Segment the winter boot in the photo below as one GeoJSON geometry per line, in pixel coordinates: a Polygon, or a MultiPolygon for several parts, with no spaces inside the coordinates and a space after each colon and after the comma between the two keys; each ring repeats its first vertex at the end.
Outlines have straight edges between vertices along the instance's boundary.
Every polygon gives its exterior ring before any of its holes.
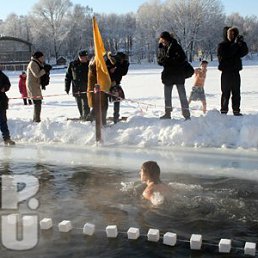
{"type": "Polygon", "coordinates": [[[41,103],[38,103],[34,104],[34,111],[33,122],[35,122],[39,123],[41,120],[40,121],[41,107],[41,103]]]}
{"type": "Polygon", "coordinates": [[[88,121],[93,122],[96,118],[95,117],[95,113],[93,109],[92,109],[88,115],[87,114],[86,121],[88,121]]]}
{"type": "Polygon", "coordinates": [[[4,143],[7,147],[7,145],[11,146],[9,145],[15,145],[15,142],[10,139],[6,139],[5,141],[4,139],[4,143]]]}
{"type": "Polygon", "coordinates": [[[235,111],[233,112],[234,116],[243,116],[243,114],[238,111],[235,111]]]}
{"type": "Polygon", "coordinates": [[[171,119],[171,109],[165,109],[165,114],[164,115],[159,118],[161,119],[171,119]]]}

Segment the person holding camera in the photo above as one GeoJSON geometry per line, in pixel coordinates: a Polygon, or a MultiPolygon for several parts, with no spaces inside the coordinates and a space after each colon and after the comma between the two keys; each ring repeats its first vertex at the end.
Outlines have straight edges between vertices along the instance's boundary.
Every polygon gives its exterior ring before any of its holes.
{"type": "Polygon", "coordinates": [[[176,85],[180,100],[182,113],[186,121],[190,119],[190,114],[188,101],[186,96],[185,83],[185,75],[184,64],[187,59],[186,55],[184,51],[175,38],[169,32],[165,31],[160,34],[158,49],[157,57],[157,61],[159,65],[163,66],[163,70],[161,76],[162,82],[164,85],[165,110],[165,114],[159,118],[162,119],[171,119],[172,105],[172,98],[171,98],[173,86],[176,85]]]}
{"type": "Polygon", "coordinates": [[[41,81],[41,77],[48,73],[52,67],[50,65],[46,66],[44,66],[44,54],[40,51],[36,51],[32,56],[27,68],[27,75],[26,86],[28,94],[28,98],[32,99],[34,106],[33,122],[39,123],[41,121],[40,117],[41,113],[41,108],[43,96],[42,95],[41,81]]]}
{"type": "Polygon", "coordinates": [[[227,29],[226,37],[223,42],[218,45],[217,54],[219,63],[218,70],[222,71],[221,78],[221,93],[222,91],[221,100],[221,114],[227,114],[230,95],[232,95],[232,108],[234,116],[243,116],[240,112],[240,100],[241,102],[240,90],[241,80],[239,71],[242,70],[242,62],[241,58],[248,54],[248,48],[246,43],[242,35],[239,35],[239,31],[237,27],[232,27],[227,29]]]}

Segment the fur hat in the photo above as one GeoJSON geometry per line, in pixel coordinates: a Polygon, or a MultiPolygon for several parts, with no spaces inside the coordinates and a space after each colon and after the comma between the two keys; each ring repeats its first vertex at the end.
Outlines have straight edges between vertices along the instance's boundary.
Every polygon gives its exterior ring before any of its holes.
{"type": "Polygon", "coordinates": [[[163,40],[171,41],[172,37],[170,33],[168,31],[164,31],[160,34],[160,38],[165,39],[163,40]]]}
{"type": "Polygon", "coordinates": [[[40,51],[36,51],[33,55],[33,57],[37,59],[45,55],[40,51]]]}
{"type": "Polygon", "coordinates": [[[84,56],[88,56],[88,54],[87,50],[80,50],[78,54],[80,57],[84,56]]]}

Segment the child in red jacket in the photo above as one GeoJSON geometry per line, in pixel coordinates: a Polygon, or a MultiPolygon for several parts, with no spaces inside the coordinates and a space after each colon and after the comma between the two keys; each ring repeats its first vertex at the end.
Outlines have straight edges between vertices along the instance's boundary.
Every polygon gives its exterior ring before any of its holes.
{"type": "MultiPolygon", "coordinates": [[[[26,77],[27,77],[25,72],[23,71],[21,75],[18,77],[20,78],[19,83],[19,90],[21,94],[23,99],[24,105],[27,105],[27,98],[28,98],[26,86],[26,77]]],[[[29,105],[33,104],[32,103],[32,102],[29,98],[28,101],[29,105]]]]}

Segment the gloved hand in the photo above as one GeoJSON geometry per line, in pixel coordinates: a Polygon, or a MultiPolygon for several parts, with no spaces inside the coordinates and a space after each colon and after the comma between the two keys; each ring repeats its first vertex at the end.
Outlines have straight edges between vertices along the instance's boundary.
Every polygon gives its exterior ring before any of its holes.
{"type": "Polygon", "coordinates": [[[244,41],[244,37],[242,35],[238,35],[236,38],[236,41],[237,43],[242,42],[244,41]]]}
{"type": "Polygon", "coordinates": [[[159,43],[158,48],[163,48],[165,46],[161,43],[159,43]]]}
{"type": "Polygon", "coordinates": [[[44,71],[45,69],[46,73],[49,73],[52,68],[52,66],[48,64],[44,64],[44,71]]]}

